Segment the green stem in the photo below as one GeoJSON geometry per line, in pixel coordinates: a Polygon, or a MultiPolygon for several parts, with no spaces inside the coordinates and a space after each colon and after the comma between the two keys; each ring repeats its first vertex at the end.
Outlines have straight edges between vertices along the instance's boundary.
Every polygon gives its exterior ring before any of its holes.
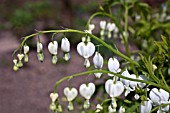
{"type": "Polygon", "coordinates": [[[127,37],[128,31],[128,12],[129,8],[128,10],[128,5],[125,5],[125,21],[124,26],[125,36],[123,36],[124,38],[123,37],[126,51],[128,57],[130,57],[129,47],[128,46],[128,35],[127,37]]]}
{"type": "Polygon", "coordinates": [[[113,74],[118,77],[121,78],[132,81],[141,82],[146,84],[153,85],[153,86],[161,88],[165,90],[170,93],[170,89],[166,87],[160,85],[156,83],[144,80],[135,79],[128,77],[123,76],[120,74],[115,73],[105,70],[90,70],[92,71],[88,71],[75,74],[68,76],[65,77],[56,82],[54,92],[58,91],[57,90],[58,85],[62,82],[71,78],[72,78],[88,74],[93,75],[93,73],[98,73],[109,74],[107,73],[113,74]]]}
{"type": "Polygon", "coordinates": [[[25,44],[26,40],[39,34],[52,33],[60,33],[69,32],[82,34],[86,34],[90,36],[92,38],[99,42],[104,46],[110,50],[117,55],[136,65],[137,66],[139,66],[139,64],[123,54],[113,48],[111,48],[113,47],[109,45],[102,40],[95,36],[95,35],[87,33],[82,31],[71,29],[68,29],[64,30],[54,30],[40,31],[37,33],[36,33],[26,36],[18,48],[14,51],[13,55],[15,55],[16,52],[25,44]]]}
{"type": "Polygon", "coordinates": [[[170,103],[165,103],[167,104],[162,104],[156,107],[149,112],[151,113],[160,108],[160,107],[164,107],[165,106],[170,105],[170,103]]]}

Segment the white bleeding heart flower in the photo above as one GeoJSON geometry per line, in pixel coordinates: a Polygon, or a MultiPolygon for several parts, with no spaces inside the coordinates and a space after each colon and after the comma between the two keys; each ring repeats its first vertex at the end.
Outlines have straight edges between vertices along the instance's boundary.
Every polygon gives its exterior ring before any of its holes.
{"type": "Polygon", "coordinates": [[[79,89],[80,95],[86,99],[89,100],[94,93],[95,91],[95,87],[94,83],[89,83],[88,85],[84,84],[81,85],[79,89]]]}
{"type": "Polygon", "coordinates": [[[159,90],[160,94],[161,101],[168,101],[169,97],[169,93],[166,91],[162,89],[159,90]]]}
{"type": "Polygon", "coordinates": [[[20,61],[23,59],[24,55],[25,54],[18,54],[17,56],[20,61]]]}
{"type": "Polygon", "coordinates": [[[42,43],[38,42],[37,43],[37,51],[38,53],[42,52],[43,48],[43,47],[42,43]]]}
{"type": "Polygon", "coordinates": [[[149,99],[148,101],[144,101],[143,104],[142,102],[139,108],[140,113],[149,113],[151,111],[152,107],[152,103],[149,99]]]}
{"type": "Polygon", "coordinates": [[[84,64],[86,67],[86,68],[90,66],[90,62],[88,58],[92,56],[93,55],[95,51],[95,47],[93,43],[91,42],[86,42],[88,43],[82,42],[80,42],[77,46],[77,50],[79,54],[79,55],[85,58],[84,64]]]}
{"type": "Polygon", "coordinates": [[[48,46],[48,48],[49,52],[53,55],[57,55],[58,45],[57,41],[52,41],[54,42],[50,42],[48,46]]]}
{"type": "Polygon", "coordinates": [[[95,47],[93,43],[91,42],[83,43],[85,42],[80,42],[77,46],[77,50],[80,56],[83,56],[84,58],[88,58],[93,55],[95,51],[95,47]]]}
{"type": "Polygon", "coordinates": [[[103,67],[103,58],[99,52],[96,52],[94,58],[93,56],[93,61],[95,68],[100,69],[103,67]]]}
{"type": "Polygon", "coordinates": [[[159,105],[163,102],[168,102],[169,97],[169,93],[166,91],[162,89],[157,90],[159,89],[155,88],[153,88],[150,92],[149,96],[151,100],[154,104],[155,105],[159,105]]]}
{"type": "Polygon", "coordinates": [[[61,44],[61,48],[63,52],[69,52],[70,50],[70,42],[69,41],[66,37],[62,39],[61,44]]]}
{"type": "Polygon", "coordinates": [[[64,89],[64,94],[67,98],[68,101],[73,101],[76,97],[78,94],[78,92],[76,88],[71,88],[71,89],[67,87],[65,88],[64,89]]]}
{"type": "Polygon", "coordinates": [[[27,54],[29,51],[29,46],[28,45],[24,45],[23,49],[24,47],[24,54],[27,54]]]}
{"type": "Polygon", "coordinates": [[[119,109],[119,112],[117,113],[125,113],[125,109],[122,105],[119,109]]]}
{"type": "Polygon", "coordinates": [[[50,97],[53,103],[58,99],[58,93],[50,93],[50,97]]]}
{"type": "Polygon", "coordinates": [[[110,80],[107,80],[105,84],[105,88],[106,92],[110,95],[111,98],[120,96],[124,91],[124,86],[122,82],[120,81],[115,81],[115,84],[113,80],[109,79],[110,80]]]}
{"type": "Polygon", "coordinates": [[[111,32],[112,31],[115,29],[116,25],[114,23],[110,23],[110,21],[107,25],[107,30],[111,32]]]}
{"type": "Polygon", "coordinates": [[[17,59],[14,59],[13,61],[14,65],[17,65],[17,59]]]}
{"type": "Polygon", "coordinates": [[[120,67],[119,69],[120,66],[119,61],[115,58],[109,58],[108,63],[108,67],[109,71],[114,72],[112,73],[117,73],[121,71],[120,67]]]}
{"type": "Polygon", "coordinates": [[[101,29],[105,29],[106,27],[106,21],[100,21],[100,27],[101,29]]]}
{"type": "Polygon", "coordinates": [[[93,24],[89,24],[88,29],[90,31],[94,30],[95,29],[95,25],[93,24]]]}

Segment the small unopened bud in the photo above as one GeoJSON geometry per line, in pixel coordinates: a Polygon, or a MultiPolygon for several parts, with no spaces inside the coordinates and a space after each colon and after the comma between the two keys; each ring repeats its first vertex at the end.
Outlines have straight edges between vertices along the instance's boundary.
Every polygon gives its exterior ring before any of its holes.
{"type": "Polygon", "coordinates": [[[54,102],[51,103],[49,108],[51,109],[49,110],[55,111],[56,110],[56,106],[54,102]]]}
{"type": "Polygon", "coordinates": [[[56,101],[58,97],[58,93],[52,93],[51,92],[50,97],[53,103],[54,102],[56,101]]]}
{"type": "Polygon", "coordinates": [[[152,65],[153,67],[154,72],[157,68],[158,67],[154,64],[152,65]]]}

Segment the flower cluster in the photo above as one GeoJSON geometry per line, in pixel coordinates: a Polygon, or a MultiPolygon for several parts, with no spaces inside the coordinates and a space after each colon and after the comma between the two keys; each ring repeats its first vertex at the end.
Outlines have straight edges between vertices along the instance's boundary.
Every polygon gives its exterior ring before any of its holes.
{"type": "MultiPolygon", "coordinates": [[[[13,69],[15,71],[16,71],[23,66],[23,65],[22,61],[24,57],[24,61],[26,62],[30,61],[29,60],[28,54],[30,49],[29,50],[29,46],[25,44],[23,47],[23,52],[24,54],[21,53],[17,55],[18,59],[15,58],[13,61],[14,64],[13,69]]],[[[61,51],[62,49],[64,56],[63,54],[63,58],[66,62],[67,61],[70,59],[70,44],[69,40],[65,37],[63,39],[62,37],[61,46],[61,51]]],[[[52,63],[55,64],[57,63],[58,46],[58,42],[57,41],[53,41],[49,43],[48,46],[49,53],[52,55],[52,63]]],[[[41,40],[38,40],[37,45],[37,56],[39,61],[42,62],[43,62],[44,58],[43,49],[43,44],[39,41],[41,40]]]]}
{"type": "Polygon", "coordinates": [[[106,36],[109,38],[113,37],[112,36],[112,32],[114,32],[114,37],[117,37],[118,32],[118,28],[116,27],[115,23],[109,23],[111,22],[106,23],[106,21],[100,21],[100,26],[101,30],[100,33],[101,39],[103,39],[104,40],[106,36]]]}

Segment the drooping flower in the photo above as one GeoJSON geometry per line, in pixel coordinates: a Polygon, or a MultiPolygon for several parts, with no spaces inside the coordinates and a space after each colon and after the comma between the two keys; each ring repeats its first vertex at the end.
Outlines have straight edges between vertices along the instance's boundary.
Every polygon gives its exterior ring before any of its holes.
{"type": "Polygon", "coordinates": [[[48,46],[48,48],[49,52],[53,55],[57,55],[58,45],[57,41],[52,41],[54,42],[50,42],[48,46]]]}
{"type": "Polygon", "coordinates": [[[110,23],[110,21],[107,25],[107,30],[110,32],[114,30],[116,26],[114,23],[110,23]]]}
{"type": "Polygon", "coordinates": [[[88,43],[82,42],[80,42],[77,46],[77,50],[79,54],[79,55],[85,58],[84,64],[86,67],[86,68],[90,66],[90,62],[88,58],[92,56],[93,55],[95,51],[95,47],[93,43],[91,42],[86,42],[88,43]]]}
{"type": "Polygon", "coordinates": [[[69,55],[70,49],[70,42],[69,41],[66,37],[62,39],[61,44],[61,48],[64,53],[64,57],[63,57],[65,61],[68,61],[70,58],[70,53],[69,55]]]}
{"type": "Polygon", "coordinates": [[[157,90],[159,89],[156,88],[153,88],[150,92],[149,97],[150,95],[150,98],[155,105],[159,105],[161,102],[162,101],[168,101],[169,97],[169,93],[166,91],[162,89],[157,90]]]}
{"type": "Polygon", "coordinates": [[[141,103],[139,109],[140,113],[149,113],[150,112],[152,108],[152,104],[151,100],[146,100],[148,101],[143,101],[145,102],[141,103]]]}
{"type": "Polygon", "coordinates": [[[13,62],[14,63],[13,70],[16,71],[20,68],[18,68],[17,59],[14,59],[13,62]]]}
{"type": "MultiPolygon", "coordinates": [[[[93,62],[96,69],[101,69],[103,66],[103,58],[99,52],[96,52],[94,57],[93,58],[93,62]]],[[[103,73],[94,73],[97,78],[100,78],[102,74],[103,73]]]]}
{"type": "Polygon", "coordinates": [[[17,56],[19,60],[17,66],[17,67],[21,68],[23,66],[22,59],[24,58],[24,54],[18,54],[17,56]]]}
{"type": "Polygon", "coordinates": [[[54,102],[58,99],[58,93],[50,93],[50,97],[53,103],[54,102]]]}
{"type": "MultiPolygon", "coordinates": [[[[121,71],[119,61],[115,58],[109,58],[108,63],[108,67],[109,71],[113,72],[114,73],[119,73],[121,71]]],[[[110,74],[109,74],[109,76],[114,76],[110,74]]]]}
{"type": "Polygon", "coordinates": [[[48,46],[48,49],[49,51],[52,55],[52,63],[55,64],[56,64],[58,60],[57,56],[58,50],[58,45],[57,41],[52,41],[54,42],[50,42],[48,46]]]}
{"type": "Polygon", "coordinates": [[[42,43],[38,42],[37,43],[37,53],[38,53],[42,52],[43,48],[43,47],[42,43]]]}
{"type": "Polygon", "coordinates": [[[64,94],[67,98],[67,99],[69,102],[68,108],[70,111],[74,109],[73,103],[72,102],[76,97],[78,94],[78,92],[76,88],[70,88],[66,87],[64,90],[64,94]]]}
{"type": "Polygon", "coordinates": [[[41,44],[38,40],[37,45],[37,56],[39,61],[42,62],[43,62],[44,58],[44,55],[42,51],[43,49],[43,47],[42,42],[41,44]]]}
{"type": "Polygon", "coordinates": [[[107,93],[108,93],[111,98],[117,97],[121,95],[124,91],[124,87],[122,82],[120,81],[114,81],[110,79],[106,81],[105,85],[105,89],[107,93]]]}
{"type": "Polygon", "coordinates": [[[101,29],[105,29],[106,27],[106,21],[100,21],[100,27],[101,29]]]}
{"type": "Polygon", "coordinates": [[[29,58],[28,59],[29,46],[28,45],[24,45],[23,49],[24,47],[24,61],[27,62],[28,62],[29,58]]]}
{"type": "Polygon", "coordinates": [[[85,103],[84,101],[84,106],[82,106],[86,109],[90,107],[90,104],[89,99],[91,98],[95,91],[95,87],[94,83],[89,83],[88,85],[84,84],[81,85],[79,89],[80,95],[86,99],[85,103]]]}

